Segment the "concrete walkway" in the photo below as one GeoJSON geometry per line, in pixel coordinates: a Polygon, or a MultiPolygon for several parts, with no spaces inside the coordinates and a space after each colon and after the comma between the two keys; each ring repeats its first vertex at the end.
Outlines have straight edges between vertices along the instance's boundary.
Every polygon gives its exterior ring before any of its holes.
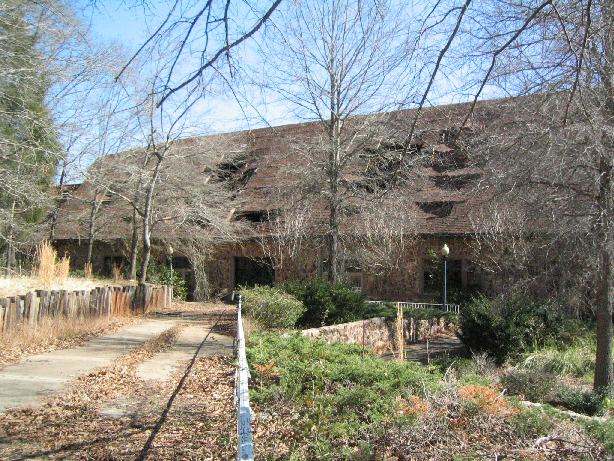
{"type": "Polygon", "coordinates": [[[233,348],[233,338],[215,333],[210,332],[211,324],[200,323],[189,325],[182,329],[174,344],[168,350],[159,353],[155,355],[148,360],[141,363],[137,368],[137,376],[145,381],[168,380],[179,366],[185,365],[186,361],[191,360],[198,351],[197,357],[215,354],[232,354],[233,348]]]}
{"type": "Polygon", "coordinates": [[[426,364],[429,360],[445,354],[456,356],[461,356],[466,354],[466,350],[462,342],[455,336],[449,336],[441,335],[441,336],[431,339],[428,345],[428,354],[426,342],[423,342],[406,345],[405,355],[406,360],[414,361],[418,361],[426,364]]]}
{"type": "Polygon", "coordinates": [[[0,411],[12,408],[19,408],[39,404],[51,394],[60,391],[73,379],[80,375],[86,374],[97,368],[108,366],[119,357],[135,347],[157,336],[166,330],[178,324],[178,320],[165,320],[151,319],[138,324],[129,325],[112,334],[100,336],[79,347],[54,351],[29,357],[20,363],[6,367],[0,371],[0,411]]]}

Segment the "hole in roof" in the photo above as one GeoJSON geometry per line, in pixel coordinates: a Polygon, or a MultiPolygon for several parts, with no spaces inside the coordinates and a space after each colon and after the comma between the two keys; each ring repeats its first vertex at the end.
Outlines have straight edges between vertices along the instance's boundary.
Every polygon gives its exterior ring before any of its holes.
{"type": "Polygon", "coordinates": [[[440,218],[449,216],[451,214],[454,204],[453,202],[445,201],[439,201],[437,202],[416,202],[419,208],[424,212],[435,216],[440,218]]]}
{"type": "Polygon", "coordinates": [[[468,186],[479,175],[468,175],[450,176],[438,176],[433,178],[435,185],[439,188],[446,190],[457,191],[462,189],[468,186]]]}

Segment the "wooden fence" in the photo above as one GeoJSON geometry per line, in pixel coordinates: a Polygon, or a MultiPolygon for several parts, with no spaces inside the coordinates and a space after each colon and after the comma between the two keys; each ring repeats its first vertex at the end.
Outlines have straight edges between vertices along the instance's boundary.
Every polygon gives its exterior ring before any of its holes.
{"type": "Polygon", "coordinates": [[[91,290],[75,291],[57,290],[53,291],[37,290],[24,295],[4,298],[0,298],[0,332],[4,333],[21,324],[36,325],[41,319],[50,317],[81,318],[88,318],[107,317],[139,313],[143,313],[152,308],[160,308],[170,306],[172,293],[169,286],[132,285],[130,286],[110,286],[98,287],[91,290]]]}

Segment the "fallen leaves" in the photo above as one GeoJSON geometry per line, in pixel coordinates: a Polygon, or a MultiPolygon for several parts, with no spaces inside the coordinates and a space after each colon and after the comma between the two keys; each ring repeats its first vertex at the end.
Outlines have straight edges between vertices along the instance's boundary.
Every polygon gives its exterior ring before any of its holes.
{"type": "MultiPolygon", "coordinates": [[[[97,460],[135,460],[141,455],[146,459],[222,460],[235,458],[235,412],[233,403],[234,367],[232,358],[217,356],[198,358],[180,389],[178,388],[188,363],[181,364],[176,374],[168,381],[151,383],[140,380],[136,373],[137,365],[172,345],[180,329],[174,328],[143,344],[117,360],[112,366],[96,370],[75,380],[65,394],[50,398],[44,405],[0,414],[0,459],[20,459],[27,458],[97,460]],[[156,434],[149,449],[143,450],[153,430],[156,434]],[[172,406],[167,409],[171,396],[177,394],[172,406]]],[[[190,312],[197,313],[195,308],[190,312]]]]}

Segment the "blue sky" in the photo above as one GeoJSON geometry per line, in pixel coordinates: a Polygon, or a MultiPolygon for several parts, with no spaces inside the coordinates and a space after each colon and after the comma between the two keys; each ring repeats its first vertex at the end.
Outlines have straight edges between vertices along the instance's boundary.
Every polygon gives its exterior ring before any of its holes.
{"type": "MultiPolygon", "coordinates": [[[[267,124],[276,125],[301,121],[292,110],[288,103],[280,102],[276,95],[260,93],[252,89],[236,88],[237,92],[243,95],[248,104],[242,108],[248,111],[247,119],[239,105],[230,93],[214,96],[210,95],[195,106],[196,129],[199,132],[222,132],[259,127],[267,124]],[[258,111],[248,108],[251,103],[258,111]],[[264,120],[260,118],[257,114],[263,114],[264,120]]],[[[91,31],[94,38],[107,43],[118,43],[123,47],[127,55],[131,55],[149,36],[148,31],[155,29],[168,11],[170,0],[150,0],[151,8],[147,9],[140,6],[131,6],[140,3],[136,0],[99,0],[93,9],[82,10],[83,19],[91,25],[91,31]]],[[[458,102],[469,99],[467,95],[463,96],[454,92],[454,87],[462,85],[463,75],[448,72],[443,68],[429,96],[428,103],[435,104],[458,102]]],[[[430,3],[417,1],[406,10],[409,15],[430,3]]],[[[249,56],[255,46],[254,42],[250,41],[242,48],[243,57],[249,56]]],[[[268,0],[262,5],[269,5],[268,0]]],[[[86,0],[73,0],[77,2],[86,0]]]]}

